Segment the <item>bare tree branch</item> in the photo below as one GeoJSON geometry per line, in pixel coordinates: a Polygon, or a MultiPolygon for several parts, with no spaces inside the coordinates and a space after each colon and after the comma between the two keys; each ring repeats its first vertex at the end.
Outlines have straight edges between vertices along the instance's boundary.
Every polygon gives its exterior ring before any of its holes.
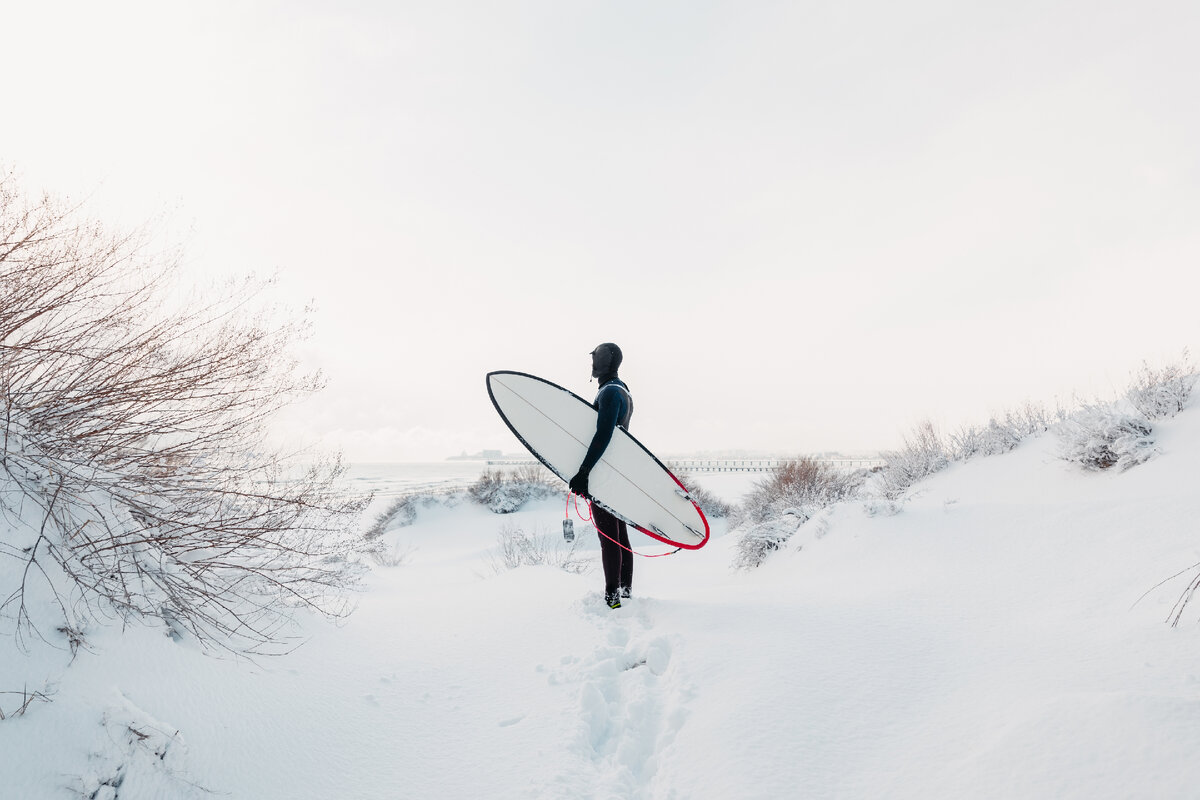
{"type": "Polygon", "coordinates": [[[264,285],[249,281],[227,286],[220,297],[170,306],[167,288],[178,256],[152,252],[146,232],[112,233],[82,217],[80,209],[46,197],[28,204],[9,173],[0,177],[0,475],[16,493],[0,493],[0,509],[13,521],[30,520],[27,502],[40,511],[41,528],[31,548],[0,546],[0,556],[25,561],[19,586],[0,587],[0,614],[12,614],[21,632],[37,631],[26,601],[35,578],[55,597],[69,630],[80,630],[73,614],[159,620],[179,635],[191,635],[207,645],[261,653],[281,644],[291,608],[302,605],[329,614],[343,613],[356,572],[352,524],[362,503],[340,497],[335,484],[344,467],[335,457],[298,469],[266,444],[265,425],[279,409],[321,387],[321,376],[300,373],[288,349],[306,331],[303,321],[276,323],[265,312],[252,312],[264,285]]]}

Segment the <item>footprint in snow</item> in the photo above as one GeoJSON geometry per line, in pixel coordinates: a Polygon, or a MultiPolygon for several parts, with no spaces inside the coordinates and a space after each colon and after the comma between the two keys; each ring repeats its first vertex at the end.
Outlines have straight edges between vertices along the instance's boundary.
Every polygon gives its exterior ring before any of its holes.
{"type": "Polygon", "coordinates": [[[647,648],[645,662],[652,673],[657,676],[663,675],[669,666],[671,658],[671,644],[665,637],[659,637],[652,641],[647,648]]]}

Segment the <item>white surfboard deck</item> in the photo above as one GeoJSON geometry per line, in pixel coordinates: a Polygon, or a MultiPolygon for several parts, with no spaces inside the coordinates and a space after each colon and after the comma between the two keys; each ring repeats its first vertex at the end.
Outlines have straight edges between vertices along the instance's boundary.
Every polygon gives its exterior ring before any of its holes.
{"type": "MultiPolygon", "coordinates": [[[[601,458],[589,475],[589,488],[594,502],[658,541],[688,549],[703,547],[710,534],[707,520],[684,486],[653,454],[619,425],[601,458]]],[[[521,372],[498,371],[487,374],[488,391],[493,403],[507,425],[536,458],[565,482],[575,475],[596,431],[598,415],[592,404],[559,385],[521,372]]]]}

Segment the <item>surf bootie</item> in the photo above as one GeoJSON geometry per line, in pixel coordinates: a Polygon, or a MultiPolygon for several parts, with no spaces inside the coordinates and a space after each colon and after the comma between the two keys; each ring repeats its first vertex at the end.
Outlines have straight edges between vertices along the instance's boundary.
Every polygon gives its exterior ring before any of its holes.
{"type": "Polygon", "coordinates": [[[611,593],[606,593],[605,598],[606,603],[610,609],[617,609],[621,607],[620,596],[618,592],[613,592],[611,593]]]}

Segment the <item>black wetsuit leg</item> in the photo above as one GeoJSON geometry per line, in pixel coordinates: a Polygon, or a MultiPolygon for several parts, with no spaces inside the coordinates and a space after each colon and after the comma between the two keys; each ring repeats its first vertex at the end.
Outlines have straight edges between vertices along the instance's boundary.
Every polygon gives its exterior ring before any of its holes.
{"type": "Polygon", "coordinates": [[[633,568],[633,554],[626,548],[630,547],[626,523],[598,506],[593,506],[594,521],[600,532],[599,538],[605,579],[605,594],[610,597],[622,589],[631,589],[633,568]]]}

